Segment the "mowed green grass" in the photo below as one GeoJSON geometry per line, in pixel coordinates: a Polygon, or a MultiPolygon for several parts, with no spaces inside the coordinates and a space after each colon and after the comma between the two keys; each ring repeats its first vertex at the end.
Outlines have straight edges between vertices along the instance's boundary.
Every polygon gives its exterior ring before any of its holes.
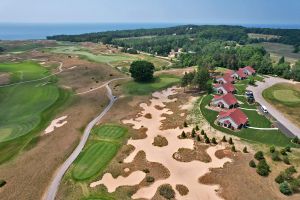
{"type": "MultiPolygon", "coordinates": [[[[204,107],[210,102],[213,97],[207,94],[202,100],[199,106],[203,115],[210,125],[216,129],[228,134],[234,135],[250,142],[259,143],[270,145],[280,146],[284,147],[289,145],[295,148],[295,144],[291,143],[291,139],[286,136],[278,130],[259,130],[244,128],[239,131],[233,131],[219,126],[214,123],[218,116],[218,112],[210,110],[204,107]]],[[[270,127],[271,123],[263,116],[260,115],[254,111],[247,111],[243,110],[248,117],[250,122],[250,126],[256,126],[270,127]]]]}
{"type": "Polygon", "coordinates": [[[91,145],[86,148],[80,155],[74,164],[72,171],[72,176],[74,180],[81,181],[87,180],[96,175],[97,175],[103,171],[115,155],[116,155],[127,132],[127,128],[118,125],[112,124],[105,124],[100,126],[96,127],[92,130],[92,138],[94,138],[91,145]]]}
{"type": "Polygon", "coordinates": [[[273,105],[280,111],[284,114],[293,122],[300,127],[300,86],[295,85],[286,83],[278,83],[280,84],[276,84],[271,87],[264,90],[262,94],[265,99],[271,104],[273,105]]]}
{"type": "Polygon", "coordinates": [[[180,78],[176,76],[172,75],[163,74],[156,77],[155,77],[154,81],[146,83],[142,83],[133,81],[130,81],[126,83],[123,85],[123,89],[127,94],[134,95],[147,95],[156,91],[160,90],[165,89],[180,82],[180,78]]]}

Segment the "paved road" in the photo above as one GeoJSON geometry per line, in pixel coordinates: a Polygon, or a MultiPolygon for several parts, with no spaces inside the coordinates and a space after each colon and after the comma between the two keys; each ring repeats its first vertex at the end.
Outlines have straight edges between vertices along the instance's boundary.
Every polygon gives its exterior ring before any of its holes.
{"type": "Polygon", "coordinates": [[[257,86],[256,87],[250,86],[247,87],[247,90],[251,90],[253,93],[256,101],[262,105],[266,106],[270,115],[274,117],[278,122],[277,124],[279,124],[278,128],[279,128],[284,132],[291,136],[291,132],[294,136],[298,136],[300,139],[300,128],[295,125],[279,111],[265,100],[262,95],[262,92],[273,85],[279,83],[290,83],[295,84],[296,82],[276,77],[267,77],[269,78],[265,78],[265,82],[257,82],[257,86]]]}
{"type": "Polygon", "coordinates": [[[61,166],[57,171],[53,179],[52,180],[51,184],[48,189],[46,194],[44,195],[43,200],[54,200],[59,186],[63,176],[66,172],[70,166],[78,156],[82,150],[86,143],[91,131],[94,126],[110,109],[113,105],[116,100],[116,99],[112,94],[112,92],[108,84],[116,80],[125,79],[123,78],[117,78],[111,80],[103,85],[104,86],[106,87],[107,91],[107,95],[110,100],[110,101],[106,108],[102,111],[100,115],[99,115],[88,124],[84,131],[84,133],[79,144],[69,157],[61,166]]]}

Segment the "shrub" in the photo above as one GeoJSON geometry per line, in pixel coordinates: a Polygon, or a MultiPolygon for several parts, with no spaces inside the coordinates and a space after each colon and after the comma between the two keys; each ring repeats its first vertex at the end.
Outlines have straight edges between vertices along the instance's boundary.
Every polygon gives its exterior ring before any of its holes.
{"type": "Polygon", "coordinates": [[[190,135],[194,138],[196,136],[196,132],[194,128],[192,130],[192,135],[190,135]]]}
{"type": "Polygon", "coordinates": [[[183,126],[186,127],[188,127],[188,125],[186,121],[185,120],[183,126]]]}
{"type": "Polygon", "coordinates": [[[264,155],[262,151],[259,151],[255,153],[254,158],[258,160],[263,160],[264,159],[264,155]]]}
{"type": "Polygon", "coordinates": [[[293,192],[292,191],[289,185],[285,180],[284,182],[280,184],[279,188],[281,193],[283,193],[285,195],[292,195],[293,192]]]}
{"type": "Polygon", "coordinates": [[[257,170],[256,170],[259,175],[264,176],[268,176],[270,171],[270,167],[269,166],[264,159],[262,160],[260,160],[257,166],[257,170]]]}
{"type": "Polygon", "coordinates": [[[283,183],[285,180],[283,173],[281,173],[275,178],[275,182],[279,184],[283,183]]]}
{"type": "Polygon", "coordinates": [[[212,143],[214,144],[218,144],[215,137],[212,138],[212,143]]]}
{"type": "Polygon", "coordinates": [[[198,125],[196,125],[195,130],[198,131],[200,130],[198,125]]]}
{"type": "Polygon", "coordinates": [[[231,147],[231,151],[233,152],[236,152],[236,149],[234,145],[231,147]]]}
{"type": "Polygon", "coordinates": [[[208,144],[210,143],[210,139],[207,137],[205,137],[205,143],[208,144]]]}
{"type": "Polygon", "coordinates": [[[283,162],[288,165],[290,165],[290,162],[288,156],[284,156],[283,158],[283,162]]]}
{"type": "Polygon", "coordinates": [[[234,144],[232,138],[230,136],[229,140],[229,144],[233,145],[234,144]]]}
{"type": "Polygon", "coordinates": [[[224,135],[221,141],[223,142],[227,142],[227,140],[225,136],[224,135]]]}
{"type": "Polygon", "coordinates": [[[182,131],[181,136],[182,138],[186,138],[186,134],[185,131],[182,131]]]}
{"type": "Polygon", "coordinates": [[[249,162],[249,166],[253,168],[256,168],[256,164],[254,160],[252,160],[249,162]]]}
{"type": "Polygon", "coordinates": [[[287,155],[286,150],[285,149],[281,149],[280,152],[282,155],[287,155]]]}
{"type": "Polygon", "coordinates": [[[246,145],[243,149],[244,154],[245,153],[249,153],[248,152],[246,145]]]}
{"type": "Polygon", "coordinates": [[[148,183],[151,183],[155,181],[154,177],[148,176],[147,175],[146,180],[148,183]]]}
{"type": "Polygon", "coordinates": [[[4,186],[6,183],[6,181],[4,180],[0,180],[0,188],[4,186]]]}
{"type": "Polygon", "coordinates": [[[144,171],[142,172],[146,173],[150,173],[150,170],[146,168],[142,170],[144,171]]]}
{"type": "Polygon", "coordinates": [[[270,148],[270,153],[274,153],[275,152],[275,148],[276,147],[272,146],[270,148]]]}
{"type": "Polygon", "coordinates": [[[291,148],[292,147],[288,146],[285,148],[286,152],[291,152],[291,148]]]}
{"type": "Polygon", "coordinates": [[[291,175],[295,173],[297,173],[297,171],[294,166],[292,166],[288,168],[285,170],[285,172],[287,175],[291,175]]]}
{"type": "Polygon", "coordinates": [[[291,190],[294,192],[299,192],[300,183],[300,179],[293,179],[289,182],[291,190]]]}
{"type": "Polygon", "coordinates": [[[159,189],[159,191],[160,195],[167,199],[171,199],[175,197],[175,192],[170,185],[162,185],[159,189]]]}
{"type": "Polygon", "coordinates": [[[201,130],[201,135],[204,135],[205,134],[204,130],[201,130]]]}
{"type": "Polygon", "coordinates": [[[296,137],[294,138],[293,138],[292,142],[298,144],[299,143],[299,139],[300,138],[296,137]]]}
{"type": "Polygon", "coordinates": [[[279,155],[279,152],[278,151],[274,151],[271,155],[272,160],[275,161],[280,161],[281,159],[279,155]]]}

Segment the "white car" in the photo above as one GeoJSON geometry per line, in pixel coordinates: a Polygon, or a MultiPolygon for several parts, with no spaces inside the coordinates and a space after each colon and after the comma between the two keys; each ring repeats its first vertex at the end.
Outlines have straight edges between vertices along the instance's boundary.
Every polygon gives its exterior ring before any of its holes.
{"type": "Polygon", "coordinates": [[[268,111],[266,107],[267,106],[261,105],[261,109],[264,113],[268,113],[268,111]]]}

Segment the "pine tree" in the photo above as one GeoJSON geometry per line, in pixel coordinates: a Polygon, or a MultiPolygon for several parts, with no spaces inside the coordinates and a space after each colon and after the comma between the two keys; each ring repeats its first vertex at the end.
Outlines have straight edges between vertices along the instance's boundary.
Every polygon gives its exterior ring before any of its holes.
{"type": "Polygon", "coordinates": [[[205,143],[208,144],[210,144],[210,140],[207,136],[205,139],[205,143]]]}
{"type": "Polygon", "coordinates": [[[196,125],[195,130],[198,131],[200,130],[198,125],[196,125]]]}
{"type": "Polygon", "coordinates": [[[186,138],[186,134],[185,131],[182,131],[181,136],[182,138],[186,138]]]}
{"type": "Polygon", "coordinates": [[[194,128],[192,130],[192,135],[190,135],[194,138],[196,136],[196,132],[194,128]]]}
{"type": "Polygon", "coordinates": [[[197,141],[199,141],[200,143],[201,139],[201,138],[198,134],[197,137],[197,141]]]}
{"type": "Polygon", "coordinates": [[[215,137],[212,138],[212,143],[214,144],[218,144],[215,137]]]}
{"type": "Polygon", "coordinates": [[[233,152],[236,152],[236,149],[234,145],[231,147],[231,151],[233,152]]]}
{"type": "Polygon", "coordinates": [[[275,148],[276,147],[272,146],[270,148],[270,153],[274,153],[275,152],[275,148]]]}
{"type": "Polygon", "coordinates": [[[186,127],[188,127],[188,125],[186,121],[185,120],[183,126],[186,127]]]}
{"type": "Polygon", "coordinates": [[[253,168],[256,168],[256,164],[255,164],[254,160],[252,160],[249,162],[249,166],[253,168]]]}
{"type": "Polygon", "coordinates": [[[205,133],[203,129],[201,131],[201,135],[204,135],[205,133]]]}
{"type": "Polygon", "coordinates": [[[232,138],[230,136],[229,140],[229,144],[232,145],[234,144],[232,138]]]}
{"type": "Polygon", "coordinates": [[[248,152],[246,145],[243,149],[244,154],[245,153],[249,153],[248,152]]]}
{"type": "Polygon", "coordinates": [[[225,136],[224,135],[221,141],[223,142],[227,142],[227,140],[225,136]]]}

